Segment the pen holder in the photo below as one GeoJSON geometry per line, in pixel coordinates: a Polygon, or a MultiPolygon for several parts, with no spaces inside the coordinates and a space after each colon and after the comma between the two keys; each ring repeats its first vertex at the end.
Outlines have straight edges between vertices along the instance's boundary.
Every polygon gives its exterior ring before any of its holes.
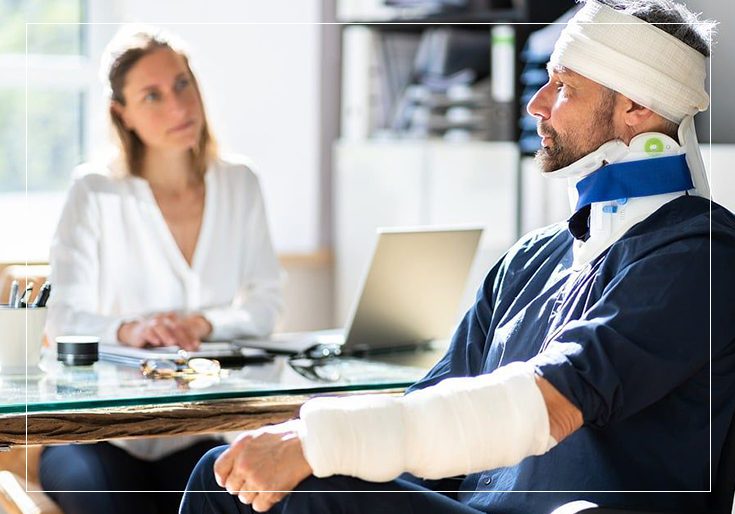
{"type": "Polygon", "coordinates": [[[47,312],[47,308],[10,308],[6,306],[0,306],[0,375],[37,374],[41,370],[38,366],[40,360],[43,335],[47,312]]]}

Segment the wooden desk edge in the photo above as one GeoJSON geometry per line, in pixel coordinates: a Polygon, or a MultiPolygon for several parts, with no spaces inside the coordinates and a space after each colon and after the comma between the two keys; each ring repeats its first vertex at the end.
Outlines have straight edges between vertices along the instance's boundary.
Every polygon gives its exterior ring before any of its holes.
{"type": "MultiPolygon", "coordinates": [[[[0,447],[20,445],[41,445],[96,442],[109,439],[179,436],[246,430],[281,422],[296,417],[300,407],[312,395],[290,395],[255,398],[155,405],[52,412],[29,413],[26,420],[25,413],[6,415],[0,415],[0,447]]],[[[400,389],[378,391],[382,394],[400,395],[404,391],[400,389]]],[[[340,395],[369,394],[377,391],[356,392],[340,393],[340,395]]]]}

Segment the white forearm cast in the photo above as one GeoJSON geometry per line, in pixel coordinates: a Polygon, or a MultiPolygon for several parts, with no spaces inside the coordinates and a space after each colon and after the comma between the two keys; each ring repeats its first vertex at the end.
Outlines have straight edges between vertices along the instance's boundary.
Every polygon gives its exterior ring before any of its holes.
{"type": "Polygon", "coordinates": [[[300,434],[305,456],[317,478],[340,473],[372,481],[388,481],[405,472],[426,478],[441,478],[516,464],[527,456],[544,454],[556,443],[550,435],[548,414],[544,400],[535,380],[533,366],[518,362],[502,367],[490,374],[473,377],[447,379],[436,385],[401,397],[374,395],[355,397],[312,399],[301,407],[302,430],[300,434]]]}

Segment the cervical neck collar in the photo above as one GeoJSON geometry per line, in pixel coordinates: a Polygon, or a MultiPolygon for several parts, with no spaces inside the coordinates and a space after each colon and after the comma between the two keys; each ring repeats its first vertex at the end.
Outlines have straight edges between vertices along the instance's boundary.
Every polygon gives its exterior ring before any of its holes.
{"type": "Polygon", "coordinates": [[[694,186],[684,154],[663,157],[608,164],[591,174],[579,180],[576,184],[576,188],[578,195],[576,210],[597,202],[652,196],[661,194],[691,190],[694,186]]]}
{"type": "Polygon", "coordinates": [[[646,133],[634,137],[628,146],[620,141],[611,141],[569,166],[545,175],[567,178],[570,206],[574,215],[569,221],[569,228],[576,240],[573,245],[574,268],[580,268],[602,253],[636,223],[640,222],[666,203],[687,192],[697,195],[695,173],[690,173],[689,156],[685,154],[685,150],[670,137],[659,133],[646,133]]]}
{"type": "MultiPolygon", "coordinates": [[[[695,195],[700,191],[692,177],[689,155],[685,155],[685,149],[669,136],[659,133],[650,132],[637,135],[631,140],[629,146],[619,140],[608,141],[597,149],[566,167],[544,174],[550,178],[567,178],[570,207],[573,213],[584,205],[579,203],[581,192],[586,194],[587,205],[593,202],[658,194],[674,191],[690,190],[695,195]],[[621,187],[620,181],[628,183],[622,190],[610,189],[621,187]],[[601,175],[599,179],[593,179],[597,174],[601,175]],[[617,163],[626,163],[625,167],[617,163]],[[590,188],[594,194],[590,196],[590,188]]],[[[709,193],[708,188],[703,196],[709,193]]]]}

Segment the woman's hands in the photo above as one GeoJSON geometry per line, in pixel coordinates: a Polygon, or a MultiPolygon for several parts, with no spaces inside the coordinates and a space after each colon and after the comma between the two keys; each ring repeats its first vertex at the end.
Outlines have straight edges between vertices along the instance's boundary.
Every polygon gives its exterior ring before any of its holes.
{"type": "Polygon", "coordinates": [[[250,504],[255,512],[265,512],[281,500],[313,471],[304,457],[298,431],[299,419],[246,432],[238,437],[226,451],[222,453],[215,463],[214,470],[217,483],[231,494],[236,495],[242,503],[250,504]]]}
{"type": "Polygon", "coordinates": [[[119,327],[117,335],[120,342],[126,345],[134,347],[153,346],[177,346],[188,351],[196,350],[200,345],[202,340],[206,338],[212,331],[212,326],[202,315],[198,314],[183,316],[172,312],[156,314],[141,320],[126,322],[119,327]]]}

